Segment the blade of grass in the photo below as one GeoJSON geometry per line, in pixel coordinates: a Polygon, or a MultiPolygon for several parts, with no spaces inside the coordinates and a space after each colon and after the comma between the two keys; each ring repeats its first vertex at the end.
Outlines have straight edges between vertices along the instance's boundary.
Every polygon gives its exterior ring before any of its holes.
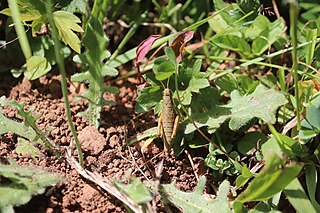
{"type": "Polygon", "coordinates": [[[297,130],[299,131],[301,127],[300,110],[300,101],[299,92],[298,81],[299,81],[298,77],[298,73],[297,71],[298,67],[297,46],[297,28],[298,22],[297,22],[299,10],[298,9],[297,1],[293,0],[290,0],[289,4],[290,4],[289,14],[290,16],[290,33],[292,41],[292,48],[293,46],[292,55],[292,70],[294,81],[295,94],[296,104],[296,110],[297,126],[297,130]]]}
{"type": "MultiPolygon", "coordinates": [[[[258,57],[242,64],[234,67],[231,69],[224,70],[211,78],[208,80],[212,80],[222,76],[226,74],[228,74],[240,69],[240,68],[249,66],[250,65],[255,64],[258,62],[260,62],[274,57],[285,53],[293,50],[293,47],[289,47],[270,54],[264,56],[258,57]]],[[[317,38],[317,39],[307,42],[302,43],[298,45],[297,44],[297,49],[298,49],[307,45],[311,43],[318,42],[320,41],[320,38],[317,38]]],[[[211,74],[214,72],[216,72],[216,70],[213,70],[211,74]]],[[[307,74],[306,72],[305,74],[307,74]]]]}
{"type": "MultiPolygon", "coordinates": [[[[102,0],[95,0],[94,3],[91,15],[96,18],[98,19],[101,8],[102,0]]],[[[100,24],[102,20],[99,20],[100,24]]]]}
{"type": "Polygon", "coordinates": [[[317,182],[318,182],[317,170],[315,166],[311,165],[306,165],[305,170],[306,176],[306,180],[307,188],[310,199],[311,202],[317,211],[318,212],[320,212],[320,206],[316,199],[317,182]]]}
{"type": "Polygon", "coordinates": [[[68,99],[68,95],[66,78],[66,73],[64,65],[63,57],[60,51],[61,50],[60,43],[57,30],[54,24],[54,22],[51,7],[52,9],[52,4],[51,0],[49,0],[46,5],[46,9],[48,16],[49,23],[51,27],[52,35],[55,44],[54,47],[55,55],[59,69],[61,76],[61,87],[63,95],[66,108],[66,113],[68,120],[69,126],[70,128],[75,141],[76,147],[78,154],[80,164],[83,168],[83,155],[81,147],[74,124],[73,124],[71,115],[70,104],[68,99]]]}
{"type": "Polygon", "coordinates": [[[18,36],[20,45],[23,53],[26,59],[26,60],[30,58],[32,55],[32,54],[28,40],[26,34],[25,30],[21,22],[20,13],[17,2],[16,0],[8,0],[9,7],[11,11],[12,14],[12,18],[15,24],[15,29],[18,36]]]}
{"type": "Polygon", "coordinates": [[[296,177],[283,191],[286,196],[290,202],[297,212],[302,212],[315,213],[317,212],[313,206],[312,205],[298,179],[296,177]]]}
{"type": "MultiPolygon", "coordinates": [[[[243,62],[245,63],[251,61],[246,59],[233,58],[227,57],[214,56],[210,56],[207,58],[214,60],[219,60],[232,61],[236,61],[243,62]]],[[[264,66],[280,69],[286,70],[290,70],[290,68],[282,66],[275,64],[268,63],[264,62],[254,62],[253,64],[264,66]]],[[[206,56],[202,55],[196,55],[195,58],[198,58],[205,59],[206,56]]]]}

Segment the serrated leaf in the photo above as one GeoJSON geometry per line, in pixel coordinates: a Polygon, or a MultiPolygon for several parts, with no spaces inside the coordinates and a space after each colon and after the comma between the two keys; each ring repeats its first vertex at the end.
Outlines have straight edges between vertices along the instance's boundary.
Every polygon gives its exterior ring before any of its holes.
{"type": "Polygon", "coordinates": [[[57,11],[53,13],[53,19],[58,31],[61,38],[64,43],[68,45],[75,51],[80,54],[81,44],[80,46],[80,41],[79,37],[72,31],[79,32],[83,32],[83,29],[77,23],[81,23],[80,19],[76,16],[71,13],[64,11],[57,11]]]}
{"type": "Polygon", "coordinates": [[[21,167],[15,164],[7,165],[0,164],[0,176],[7,178],[9,181],[5,183],[0,185],[0,209],[10,206],[16,206],[21,205],[26,203],[30,200],[33,195],[41,194],[45,191],[45,187],[52,186],[63,180],[55,175],[40,170],[36,170],[29,167],[21,167]]]}
{"type": "Polygon", "coordinates": [[[267,89],[263,86],[259,85],[253,93],[248,95],[243,96],[242,97],[238,91],[231,92],[231,100],[229,104],[225,105],[225,107],[229,107],[231,112],[229,125],[230,129],[234,130],[238,129],[254,117],[260,118],[267,123],[275,123],[275,115],[274,117],[275,112],[278,107],[287,103],[285,96],[283,94],[279,93],[272,89],[267,89]]]}
{"type": "MultiPolygon", "coordinates": [[[[27,8],[19,7],[21,21],[27,22],[28,21],[32,21],[38,19],[40,16],[41,18],[41,13],[37,10],[33,8],[27,8]]],[[[12,16],[10,8],[7,8],[1,11],[0,12],[1,13],[8,16],[12,16]]]]}
{"type": "Polygon", "coordinates": [[[44,132],[43,132],[37,127],[36,122],[38,118],[42,115],[38,114],[33,115],[34,107],[31,107],[29,110],[25,111],[24,108],[24,104],[22,103],[18,103],[16,100],[6,101],[4,96],[0,98],[0,124],[2,124],[0,127],[0,132],[1,134],[7,132],[13,132],[31,141],[39,143],[44,143],[44,145],[48,148],[53,149],[52,145],[45,136],[44,132]],[[9,106],[13,107],[18,111],[18,115],[23,119],[24,119],[23,123],[16,122],[9,119],[2,115],[2,106],[9,106]]]}
{"type": "Polygon", "coordinates": [[[51,70],[51,66],[50,64],[45,57],[39,56],[34,55],[27,60],[27,68],[25,72],[24,70],[24,75],[30,80],[35,80],[49,72],[51,70]]]}
{"type": "Polygon", "coordinates": [[[31,127],[28,127],[23,124],[12,120],[8,118],[2,114],[2,105],[4,104],[5,98],[3,95],[0,99],[0,135],[9,132],[13,132],[18,135],[27,139],[32,140],[36,137],[36,135],[34,131],[31,127]]]}
{"type": "Polygon", "coordinates": [[[34,146],[31,142],[22,138],[18,138],[18,141],[16,149],[15,148],[16,153],[21,154],[28,154],[33,158],[34,158],[40,154],[40,150],[34,146]]]}
{"type": "Polygon", "coordinates": [[[116,70],[103,64],[103,60],[110,56],[109,50],[108,52],[106,48],[109,41],[109,39],[105,36],[101,25],[97,19],[91,17],[89,21],[87,26],[86,31],[83,37],[83,43],[86,47],[86,51],[82,54],[73,58],[84,65],[83,68],[86,70],[82,73],[79,73],[72,76],[70,80],[77,82],[84,82],[89,83],[89,87],[87,91],[80,95],[78,98],[84,98],[88,100],[89,104],[88,109],[84,112],[79,113],[78,116],[86,116],[88,119],[90,124],[92,124],[97,127],[99,126],[100,115],[103,105],[113,105],[113,102],[104,100],[103,96],[105,92],[116,93],[120,91],[114,87],[109,87],[105,85],[104,81],[104,77],[107,75],[113,76],[119,73],[116,70]]]}
{"type": "Polygon", "coordinates": [[[238,196],[237,200],[243,203],[247,202],[256,201],[261,201],[266,200],[270,198],[274,195],[283,190],[292,180],[296,178],[303,166],[294,163],[287,165],[286,163],[286,159],[283,159],[276,155],[273,155],[262,170],[256,177],[248,186],[247,189],[238,196]]]}
{"type": "MultiPolygon", "coordinates": [[[[256,117],[261,119],[265,122],[272,123],[275,121],[274,113],[278,107],[287,103],[285,96],[271,89],[267,89],[260,84],[252,94],[241,96],[239,91],[236,90],[231,93],[231,100],[229,104],[223,105],[219,105],[218,101],[219,95],[210,87],[200,90],[199,95],[195,95],[192,100],[191,107],[191,115],[198,125],[198,127],[207,126],[209,127],[209,132],[212,133],[224,122],[230,118],[229,126],[231,130],[236,130],[245,125],[251,120],[256,117]]],[[[185,133],[187,134],[195,130],[192,124],[188,124],[185,133]]]]}
{"type": "Polygon", "coordinates": [[[86,11],[87,3],[85,0],[68,0],[70,1],[61,0],[57,1],[60,3],[62,7],[61,9],[68,12],[72,13],[77,12],[78,9],[82,14],[87,14],[87,9],[86,11]]]}
{"type": "Polygon", "coordinates": [[[227,180],[223,181],[219,187],[219,190],[215,199],[212,199],[205,197],[204,188],[206,180],[204,176],[202,176],[199,181],[197,186],[194,192],[190,193],[183,192],[179,190],[175,187],[175,183],[161,185],[161,192],[160,190],[161,195],[177,206],[181,208],[184,213],[196,213],[200,212],[205,213],[207,212],[210,213],[214,210],[215,212],[224,213],[231,212],[228,201],[227,195],[231,186],[227,180]]]}

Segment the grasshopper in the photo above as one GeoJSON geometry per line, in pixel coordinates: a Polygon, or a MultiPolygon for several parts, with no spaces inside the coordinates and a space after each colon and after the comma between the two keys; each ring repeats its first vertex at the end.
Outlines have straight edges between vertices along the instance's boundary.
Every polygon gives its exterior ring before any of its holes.
{"type": "Polygon", "coordinates": [[[164,151],[167,151],[166,152],[170,150],[173,144],[173,141],[176,135],[179,123],[179,116],[176,116],[176,115],[173,104],[171,91],[167,88],[165,88],[163,92],[162,110],[160,114],[158,125],[158,137],[162,138],[164,142],[164,151]]]}

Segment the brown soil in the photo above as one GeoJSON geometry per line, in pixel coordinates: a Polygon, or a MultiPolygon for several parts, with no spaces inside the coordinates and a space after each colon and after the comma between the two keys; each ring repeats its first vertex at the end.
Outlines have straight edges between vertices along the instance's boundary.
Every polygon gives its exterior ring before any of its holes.
{"type": "MultiPolygon", "coordinates": [[[[106,94],[106,99],[116,101],[116,106],[107,106],[103,109],[100,128],[97,130],[89,125],[85,118],[74,116],[79,112],[85,110],[87,105],[86,101],[73,102],[73,100],[79,91],[83,91],[84,85],[69,84],[69,88],[72,114],[74,123],[84,152],[86,169],[97,172],[105,178],[126,181],[126,173],[131,170],[131,174],[143,180],[154,179],[155,171],[162,159],[161,154],[163,148],[161,144],[154,145],[142,156],[139,144],[131,146],[126,145],[127,138],[156,125],[156,120],[151,112],[139,116],[134,113],[134,101],[137,96],[135,86],[131,83],[136,80],[132,78],[125,81],[116,82],[114,86],[120,87],[120,92],[117,96],[106,94]]],[[[22,165],[31,165],[48,171],[57,173],[65,178],[65,182],[61,183],[54,187],[47,189],[46,194],[35,196],[28,204],[15,208],[16,212],[126,212],[123,203],[93,183],[81,177],[77,171],[70,166],[66,160],[60,160],[47,150],[42,150],[43,156],[33,160],[30,156],[19,155],[15,151],[17,136],[11,133],[0,136],[0,163],[8,163],[8,158],[12,158],[22,165]]],[[[22,78],[16,79],[9,74],[1,74],[0,82],[0,96],[4,95],[9,99],[13,99],[26,104],[26,108],[35,107],[34,113],[41,113],[41,118],[36,122],[43,131],[47,128],[54,128],[47,135],[60,149],[62,153],[67,150],[73,138],[67,122],[58,76],[52,74],[32,82],[22,78]]],[[[161,177],[161,183],[170,183],[175,180],[179,189],[186,191],[192,191],[197,181],[189,160],[184,154],[179,157],[169,154],[164,161],[164,167],[161,177]]],[[[17,119],[15,109],[5,107],[3,113],[10,118],[17,119]]],[[[158,200],[157,207],[157,212],[165,212],[165,206],[158,200]]],[[[202,158],[196,157],[193,161],[198,162],[202,158]]],[[[75,151],[73,156],[77,156],[75,151]]]]}

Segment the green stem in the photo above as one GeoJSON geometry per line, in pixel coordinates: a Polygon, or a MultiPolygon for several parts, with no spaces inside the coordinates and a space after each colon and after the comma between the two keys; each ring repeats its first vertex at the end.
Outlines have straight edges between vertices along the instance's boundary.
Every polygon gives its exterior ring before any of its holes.
{"type": "Polygon", "coordinates": [[[106,15],[108,8],[109,4],[110,6],[111,1],[109,0],[104,0],[100,6],[101,8],[98,19],[100,22],[101,23],[103,23],[103,20],[106,15]]]}
{"type": "Polygon", "coordinates": [[[21,22],[21,20],[19,8],[16,0],[8,0],[9,7],[11,11],[12,15],[12,18],[15,24],[15,29],[18,36],[22,51],[26,59],[26,60],[30,58],[32,55],[32,54],[28,40],[26,34],[25,30],[21,22]]]}
{"type": "Polygon", "coordinates": [[[51,27],[52,35],[55,45],[54,44],[54,49],[57,62],[61,76],[61,86],[64,99],[66,108],[66,113],[68,120],[69,126],[73,135],[75,141],[76,147],[78,153],[80,165],[83,167],[84,166],[83,161],[83,155],[80,143],[78,139],[76,130],[74,125],[72,121],[70,106],[70,104],[68,98],[67,85],[66,78],[67,78],[62,55],[60,51],[61,50],[60,43],[58,36],[57,30],[54,24],[53,16],[51,8],[52,8],[52,4],[51,0],[48,0],[46,6],[47,13],[48,15],[49,23],[51,27]]]}
{"type": "Polygon", "coordinates": [[[94,3],[91,15],[96,18],[98,19],[100,10],[100,7],[102,0],[95,0],[94,3]]]}
{"type": "Polygon", "coordinates": [[[297,3],[295,0],[291,0],[290,3],[290,32],[292,40],[292,49],[293,47],[292,54],[292,69],[294,80],[295,95],[296,103],[296,110],[297,126],[297,130],[300,130],[301,126],[301,122],[300,115],[301,111],[300,104],[299,90],[298,81],[299,81],[298,76],[298,67],[297,48],[297,24],[297,19],[299,11],[298,10],[297,3]]]}

